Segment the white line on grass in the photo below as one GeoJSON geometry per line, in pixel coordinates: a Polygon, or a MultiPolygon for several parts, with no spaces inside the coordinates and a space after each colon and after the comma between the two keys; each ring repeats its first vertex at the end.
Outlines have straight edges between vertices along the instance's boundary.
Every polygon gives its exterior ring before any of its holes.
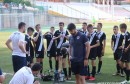
{"type": "Polygon", "coordinates": [[[3,75],[6,75],[4,76],[9,75],[13,76],[15,74],[9,73],[4,72],[3,75]]]}
{"type": "Polygon", "coordinates": [[[66,81],[64,82],[76,83],[75,81],[66,81]]]}

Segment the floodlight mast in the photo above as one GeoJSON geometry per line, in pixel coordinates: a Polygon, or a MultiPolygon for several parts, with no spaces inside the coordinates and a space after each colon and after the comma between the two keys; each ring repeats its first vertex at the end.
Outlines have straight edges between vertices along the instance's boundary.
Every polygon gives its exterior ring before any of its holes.
{"type": "Polygon", "coordinates": [[[111,0],[111,5],[110,3],[111,7],[111,8],[112,20],[114,20],[114,0],[111,0]]]}
{"type": "Polygon", "coordinates": [[[115,4],[114,6],[114,0],[112,0],[112,9],[113,21],[114,19],[114,8],[115,4]]]}

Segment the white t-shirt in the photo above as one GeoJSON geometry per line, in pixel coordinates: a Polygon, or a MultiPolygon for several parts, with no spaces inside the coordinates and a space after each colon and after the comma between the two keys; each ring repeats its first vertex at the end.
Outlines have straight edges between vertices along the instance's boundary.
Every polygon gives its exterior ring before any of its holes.
{"type": "Polygon", "coordinates": [[[9,84],[33,84],[34,80],[34,77],[32,73],[31,68],[27,67],[24,67],[22,68],[18,71],[17,71],[11,80],[9,84]]]}
{"type": "Polygon", "coordinates": [[[26,53],[23,53],[21,49],[19,48],[18,43],[20,41],[24,42],[23,43],[23,47],[24,46],[26,42],[25,41],[25,35],[23,33],[16,31],[18,32],[14,32],[10,37],[11,42],[12,40],[12,46],[13,50],[12,55],[16,55],[22,57],[26,57],[26,53]]]}

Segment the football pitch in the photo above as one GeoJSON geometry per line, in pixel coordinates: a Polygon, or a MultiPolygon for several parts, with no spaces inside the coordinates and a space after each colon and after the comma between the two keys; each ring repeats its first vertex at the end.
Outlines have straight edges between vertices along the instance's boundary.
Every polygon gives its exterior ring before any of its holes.
{"type": "MultiPolygon", "coordinates": [[[[116,62],[114,61],[112,51],[110,45],[111,37],[113,33],[113,27],[114,25],[118,25],[121,23],[114,22],[110,22],[112,23],[106,22],[108,23],[103,23],[103,31],[106,33],[107,39],[106,43],[107,41],[106,47],[105,54],[103,58],[103,64],[102,68],[101,73],[100,75],[96,75],[96,80],[92,82],[91,81],[87,81],[87,82],[92,83],[99,83],[106,84],[106,83],[103,82],[110,82],[108,83],[107,84],[112,84],[113,81],[113,84],[117,83],[117,84],[121,82],[122,80],[123,82],[125,78],[118,76],[112,76],[112,74],[116,72],[116,62]]],[[[11,33],[15,31],[15,29],[11,30],[4,30],[0,31],[0,68],[1,68],[3,72],[8,73],[13,73],[12,65],[12,61],[11,52],[5,45],[5,41],[7,40],[11,33]]],[[[44,71],[49,70],[48,58],[45,55],[44,63],[43,65],[44,71]]],[[[12,77],[11,75],[7,75],[4,84],[8,84],[10,80],[12,77]]],[[[73,83],[75,80],[74,76],[72,74],[72,82],[65,82],[59,84],[76,84],[74,83],[73,83]]],[[[49,27],[43,27],[42,30],[43,28],[43,33],[44,33],[49,30],[49,27]]],[[[41,84],[53,84],[53,82],[42,82],[41,80],[41,84]]],[[[128,27],[128,31],[130,32],[130,23],[127,23],[128,27]]],[[[81,24],[77,24],[77,27],[80,28],[83,26],[81,24]]],[[[54,61],[53,63],[53,69],[54,67],[54,61]]],[[[46,41],[43,42],[46,44],[46,41]]],[[[97,63],[98,65],[98,61],[97,59],[97,63]]]]}

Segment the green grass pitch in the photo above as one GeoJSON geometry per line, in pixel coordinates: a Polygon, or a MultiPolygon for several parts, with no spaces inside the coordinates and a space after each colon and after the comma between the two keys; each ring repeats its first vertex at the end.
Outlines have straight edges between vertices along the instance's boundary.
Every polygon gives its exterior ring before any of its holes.
{"type": "MultiPolygon", "coordinates": [[[[100,72],[103,72],[99,75],[96,75],[96,80],[91,83],[107,82],[118,82],[118,83],[124,80],[126,78],[124,78],[117,76],[112,76],[112,74],[116,72],[116,66],[115,68],[116,63],[113,58],[112,49],[111,51],[110,44],[111,36],[113,33],[113,29],[112,29],[114,25],[119,25],[119,23],[113,22],[114,23],[110,22],[112,23],[104,23],[103,30],[106,33],[107,37],[107,43],[104,57],[103,58],[103,62],[102,71],[100,72]]],[[[4,30],[0,31],[0,67],[2,68],[3,72],[9,73],[13,73],[12,64],[11,51],[8,49],[7,48],[5,45],[5,41],[7,40],[9,36],[15,29],[11,30],[12,31],[8,30],[4,30]]],[[[44,70],[50,69],[49,68],[48,59],[45,55],[44,64],[44,70]]],[[[7,75],[4,84],[8,84],[12,76],[7,75]]],[[[49,30],[47,26],[46,28],[44,27],[42,28],[44,33],[49,30]]],[[[52,82],[42,82],[41,80],[41,84],[52,84],[52,82]]],[[[130,23],[127,23],[128,27],[128,31],[130,32],[130,23]]],[[[63,82],[65,83],[61,83],[64,84],[75,84],[73,83],[63,82]]],[[[73,75],[72,77],[72,81],[75,81],[75,79],[73,75]]],[[[79,27],[77,28],[81,28],[81,24],[76,25],[79,27]]],[[[46,40],[45,43],[46,45],[46,40]]],[[[86,81],[89,82],[91,81],[86,81]]],[[[54,65],[54,62],[53,63],[54,65]]]]}

